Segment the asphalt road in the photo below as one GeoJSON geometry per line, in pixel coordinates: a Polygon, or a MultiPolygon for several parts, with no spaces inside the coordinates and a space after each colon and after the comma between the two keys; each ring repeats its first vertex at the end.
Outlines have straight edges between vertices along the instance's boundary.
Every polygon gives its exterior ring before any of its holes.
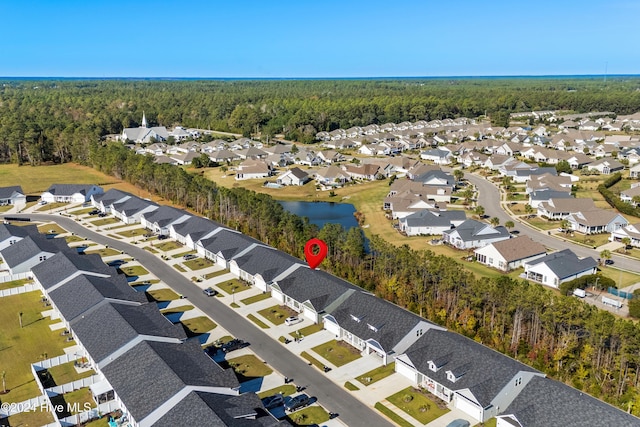
{"type": "Polygon", "coordinates": [[[207,298],[201,290],[173,268],[151,253],[136,246],[110,238],[85,228],[73,219],[59,215],[41,214],[9,215],[15,217],[22,216],[41,221],[54,221],[68,231],[98,243],[123,251],[140,262],[146,269],[169,285],[174,290],[185,297],[195,306],[207,314],[232,335],[251,343],[250,348],[262,359],[283,375],[292,379],[297,384],[307,386],[305,393],[318,399],[319,403],[328,411],[339,414],[339,419],[349,426],[394,426],[376,412],[354,397],[347,391],[327,378],[324,373],[293,355],[279,342],[274,340],[249,321],[215,298],[207,298]]]}
{"type": "MultiPolygon", "coordinates": [[[[486,179],[482,177],[465,172],[465,178],[470,182],[475,185],[478,192],[478,204],[485,208],[485,214],[491,217],[499,217],[501,225],[510,220],[515,224],[514,230],[517,230],[521,234],[526,235],[547,247],[559,250],[570,249],[580,257],[592,256],[595,260],[600,257],[598,251],[568,242],[549,235],[545,232],[541,232],[521,223],[507,214],[503,209],[500,202],[500,190],[493,184],[486,179]]],[[[640,262],[613,254],[611,259],[615,261],[615,267],[633,272],[640,273],[640,262]]]]}

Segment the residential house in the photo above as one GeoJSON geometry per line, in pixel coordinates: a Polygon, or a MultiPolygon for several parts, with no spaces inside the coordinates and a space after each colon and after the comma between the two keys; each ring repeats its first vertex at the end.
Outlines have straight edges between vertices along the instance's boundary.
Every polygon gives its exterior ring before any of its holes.
{"type": "Polygon", "coordinates": [[[191,249],[195,250],[197,242],[208,237],[209,237],[220,230],[225,229],[222,225],[207,218],[193,216],[180,223],[173,223],[168,226],[168,235],[173,239],[191,249]]]}
{"type": "Polygon", "coordinates": [[[597,234],[606,232],[610,233],[628,225],[628,221],[618,212],[606,209],[595,208],[590,210],[576,212],[571,214],[566,219],[569,221],[571,230],[586,234],[597,234]]]}
{"type": "Polygon", "coordinates": [[[558,176],[554,174],[543,174],[541,175],[532,176],[531,179],[526,182],[526,193],[529,194],[536,191],[549,190],[560,192],[571,193],[573,182],[570,176],[558,176]]]}
{"type": "Polygon", "coordinates": [[[451,151],[440,149],[442,148],[435,148],[437,149],[432,149],[424,151],[420,153],[420,159],[431,161],[438,165],[447,165],[451,163],[453,156],[451,151]]]}
{"type": "Polygon", "coordinates": [[[114,202],[110,205],[110,210],[113,215],[125,224],[132,224],[140,222],[141,215],[155,210],[159,208],[159,205],[149,200],[142,199],[135,197],[131,197],[122,201],[114,202]]]}
{"type": "Polygon", "coordinates": [[[328,308],[360,289],[352,284],[323,271],[302,267],[296,269],[284,278],[275,280],[271,285],[271,296],[279,302],[301,314],[304,319],[308,319],[314,323],[320,323],[328,308]]]}
{"type": "Polygon", "coordinates": [[[187,220],[193,216],[180,209],[162,205],[158,209],[148,212],[141,213],[140,218],[140,222],[143,227],[159,235],[168,235],[169,231],[169,226],[173,224],[178,224],[187,220]]]}
{"type": "Polygon", "coordinates": [[[562,220],[567,218],[570,214],[580,212],[587,211],[595,209],[595,205],[593,200],[589,198],[553,198],[548,201],[539,203],[537,209],[537,216],[552,220],[562,220]]]}
{"type": "Polygon", "coordinates": [[[296,167],[286,171],[277,178],[277,183],[283,185],[290,185],[301,186],[310,180],[308,173],[296,167]]]}
{"type": "Polygon", "coordinates": [[[14,280],[25,278],[29,276],[32,267],[52,256],[56,253],[65,250],[70,251],[64,239],[48,239],[44,236],[39,234],[30,234],[0,250],[0,255],[4,261],[3,269],[7,270],[9,276],[14,280]]]}
{"type": "Polygon", "coordinates": [[[103,193],[93,194],[91,197],[91,204],[97,209],[104,213],[110,213],[111,209],[111,205],[121,203],[135,196],[133,196],[129,193],[116,189],[110,189],[103,193]]]}
{"type": "Polygon", "coordinates": [[[630,168],[630,178],[632,178],[636,179],[640,178],[640,163],[637,164],[630,168]]]}
{"type": "Polygon", "coordinates": [[[195,245],[198,254],[213,261],[218,265],[224,268],[229,268],[229,262],[236,258],[244,255],[259,246],[266,246],[261,242],[236,231],[221,227],[213,231],[205,237],[201,238],[195,245]]]}
{"type": "Polygon", "coordinates": [[[211,162],[218,164],[222,164],[234,161],[240,159],[240,156],[226,149],[222,149],[217,151],[212,151],[209,155],[211,162]]]}
{"type": "Polygon", "coordinates": [[[190,151],[185,153],[181,153],[171,154],[169,158],[179,165],[190,165],[194,159],[200,157],[201,153],[190,151]]]}
{"type": "Polygon", "coordinates": [[[470,249],[485,246],[489,244],[503,240],[509,239],[511,236],[505,227],[501,226],[494,228],[487,224],[471,219],[469,219],[464,222],[454,229],[443,232],[443,241],[459,249],[470,249]]]}
{"type": "Polygon", "coordinates": [[[322,168],[315,172],[315,178],[317,182],[323,185],[328,186],[340,186],[351,179],[350,175],[346,172],[336,166],[333,165],[328,167],[322,168]]]}
{"type": "Polygon", "coordinates": [[[624,169],[624,165],[618,161],[610,158],[605,158],[603,159],[597,160],[591,163],[587,166],[589,170],[596,170],[601,174],[606,175],[620,171],[624,169]]]}
{"type": "Polygon", "coordinates": [[[458,226],[466,220],[465,212],[460,210],[443,211],[439,210],[430,210],[424,209],[399,218],[399,230],[408,236],[427,235],[441,235],[446,231],[458,226]]]}
{"type": "Polygon", "coordinates": [[[571,387],[552,379],[535,376],[530,381],[508,405],[500,407],[502,413],[496,416],[497,420],[496,427],[537,427],[560,426],[588,426],[593,425],[634,427],[640,424],[637,418],[609,404],[597,399],[582,391],[571,387]]]}
{"type": "Polygon", "coordinates": [[[26,197],[22,190],[21,186],[10,186],[8,187],[0,187],[0,206],[12,205],[16,207],[18,210],[23,208],[26,204],[26,197]]]}
{"type": "Polygon", "coordinates": [[[569,249],[565,249],[525,263],[525,274],[527,279],[551,287],[558,288],[561,283],[575,279],[586,275],[595,274],[597,270],[597,263],[593,258],[589,257],[580,259],[569,249]]]}
{"type": "Polygon", "coordinates": [[[630,224],[626,226],[613,231],[612,232],[609,238],[610,241],[621,241],[626,238],[630,239],[629,240],[629,244],[634,247],[640,247],[640,223],[630,224]]]}
{"type": "Polygon", "coordinates": [[[535,167],[537,168],[524,169],[526,168],[516,169],[513,177],[514,182],[519,183],[524,183],[532,179],[536,176],[544,175],[546,174],[557,175],[557,170],[553,167],[535,167]]]}
{"type": "Polygon", "coordinates": [[[380,172],[380,166],[375,164],[371,164],[353,165],[350,164],[342,166],[345,173],[349,175],[351,179],[366,180],[372,181],[376,179],[380,172]]]}
{"type": "Polygon", "coordinates": [[[361,290],[357,290],[343,298],[337,300],[326,309],[327,313],[324,317],[324,328],[335,335],[337,339],[341,340],[361,351],[365,355],[376,355],[386,365],[394,360],[396,356],[403,353],[421,336],[432,328],[438,329],[442,328],[402,308],[361,290]]]}
{"type": "Polygon", "coordinates": [[[570,192],[545,189],[544,190],[532,191],[529,195],[529,204],[533,209],[538,209],[541,203],[549,203],[553,199],[575,199],[570,192]]]}
{"type": "Polygon", "coordinates": [[[620,199],[625,202],[636,206],[640,205],[640,185],[636,185],[626,190],[620,191],[620,199]]]}
{"type": "Polygon", "coordinates": [[[546,248],[541,244],[534,241],[528,236],[523,235],[514,238],[496,242],[475,250],[475,258],[478,262],[505,272],[516,269],[521,266],[526,262],[529,262],[546,255],[546,248]]]}
{"type": "Polygon", "coordinates": [[[459,334],[434,328],[427,331],[404,353],[397,357],[395,368],[396,372],[411,380],[416,386],[421,387],[479,422],[484,422],[498,414],[511,403],[533,378],[544,377],[543,373],[459,334]]]}
{"type": "Polygon", "coordinates": [[[323,151],[318,151],[317,156],[323,163],[328,164],[344,161],[344,156],[340,153],[336,151],[332,150],[327,150],[323,151]]]}
{"type": "Polygon", "coordinates": [[[34,236],[40,233],[35,225],[19,226],[4,223],[0,223],[0,251],[9,246],[14,244],[19,241],[28,236],[34,236]]]}
{"type": "Polygon", "coordinates": [[[229,268],[231,273],[243,280],[254,285],[259,289],[263,291],[269,291],[271,283],[284,278],[296,269],[304,266],[301,260],[270,247],[260,245],[246,253],[238,256],[229,261],[229,268]]]}
{"type": "Polygon", "coordinates": [[[235,177],[236,180],[254,179],[263,179],[269,177],[272,173],[272,169],[270,165],[263,161],[255,160],[247,160],[239,165],[235,177]]]}
{"type": "Polygon", "coordinates": [[[83,203],[91,201],[91,195],[103,193],[103,188],[96,185],[72,184],[52,184],[41,196],[41,200],[50,203],[83,203]]]}

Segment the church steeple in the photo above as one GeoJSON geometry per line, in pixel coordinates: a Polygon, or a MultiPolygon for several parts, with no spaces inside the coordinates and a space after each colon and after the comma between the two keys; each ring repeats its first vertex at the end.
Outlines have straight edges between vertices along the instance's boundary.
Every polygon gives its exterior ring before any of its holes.
{"type": "Polygon", "coordinates": [[[146,117],[144,112],[143,110],[143,114],[141,127],[143,128],[147,128],[147,124],[146,117]]]}

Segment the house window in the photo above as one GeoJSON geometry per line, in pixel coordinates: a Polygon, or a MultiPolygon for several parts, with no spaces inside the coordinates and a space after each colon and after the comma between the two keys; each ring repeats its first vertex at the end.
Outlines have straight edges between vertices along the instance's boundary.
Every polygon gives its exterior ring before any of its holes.
{"type": "Polygon", "coordinates": [[[520,385],[521,385],[522,381],[522,378],[520,377],[515,380],[515,385],[516,387],[520,385]]]}
{"type": "Polygon", "coordinates": [[[11,245],[17,242],[15,241],[17,240],[10,240],[9,243],[11,245]]]}
{"type": "Polygon", "coordinates": [[[488,258],[488,264],[493,264],[493,258],[489,257],[491,258],[488,258]]]}
{"type": "Polygon", "coordinates": [[[39,257],[39,261],[45,261],[47,259],[45,255],[39,257]]]}
{"type": "Polygon", "coordinates": [[[416,332],[416,336],[418,336],[418,337],[422,335],[423,334],[423,330],[422,329],[418,329],[416,332]]]}
{"type": "Polygon", "coordinates": [[[428,363],[429,367],[430,370],[434,372],[437,372],[437,367],[433,361],[429,361],[428,363]]]}
{"type": "Polygon", "coordinates": [[[456,377],[455,376],[451,371],[447,371],[446,373],[448,381],[454,382],[456,381],[456,377]]]}

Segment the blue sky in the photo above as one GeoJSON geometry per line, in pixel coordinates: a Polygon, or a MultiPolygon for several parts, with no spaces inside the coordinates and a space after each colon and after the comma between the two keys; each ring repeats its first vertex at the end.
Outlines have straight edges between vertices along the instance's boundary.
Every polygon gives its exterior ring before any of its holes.
{"type": "Polygon", "coordinates": [[[0,5],[3,21],[0,27],[0,76],[123,77],[350,77],[605,74],[640,74],[639,33],[640,2],[633,0],[592,1],[558,0],[553,1],[459,0],[336,1],[276,0],[186,1],[58,0],[5,0],[0,5]]]}

